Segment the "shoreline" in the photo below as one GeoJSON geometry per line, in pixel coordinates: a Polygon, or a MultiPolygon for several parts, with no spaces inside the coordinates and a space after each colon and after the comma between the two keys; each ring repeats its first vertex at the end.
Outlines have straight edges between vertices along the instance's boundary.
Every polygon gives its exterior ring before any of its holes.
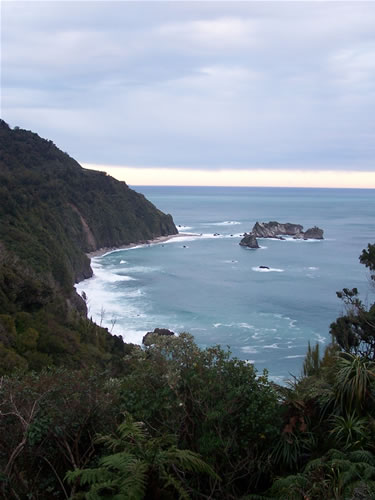
{"type": "Polygon", "coordinates": [[[148,240],[142,240],[138,242],[128,244],[117,247],[104,247],[99,249],[85,254],[90,258],[99,257],[111,252],[123,250],[136,247],[141,245],[143,246],[162,243],[171,239],[182,237],[191,236],[200,236],[199,234],[189,233],[180,233],[172,235],[161,236],[148,240]]]}

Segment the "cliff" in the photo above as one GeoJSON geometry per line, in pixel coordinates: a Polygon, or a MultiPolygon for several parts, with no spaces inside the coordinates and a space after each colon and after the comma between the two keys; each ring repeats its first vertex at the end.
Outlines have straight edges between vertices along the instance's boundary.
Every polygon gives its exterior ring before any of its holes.
{"type": "Polygon", "coordinates": [[[17,128],[12,129],[0,119],[0,315],[11,315],[6,321],[0,322],[0,365],[1,361],[1,347],[7,344],[10,349],[16,345],[17,319],[20,313],[28,314],[27,324],[36,330],[29,318],[47,314],[55,327],[69,324],[70,333],[76,331],[77,316],[85,315],[86,305],[75,293],[73,283],[92,275],[89,258],[85,254],[103,247],[120,246],[178,232],[170,215],[165,215],[142,195],[130,189],[125,182],[120,182],[102,172],[85,170],[71,157],[57,148],[52,141],[40,138],[37,134],[17,128]]]}

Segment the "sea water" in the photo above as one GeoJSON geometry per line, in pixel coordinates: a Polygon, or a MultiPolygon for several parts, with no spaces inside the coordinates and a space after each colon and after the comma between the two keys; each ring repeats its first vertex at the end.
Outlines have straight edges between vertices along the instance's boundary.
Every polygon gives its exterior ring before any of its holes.
{"type": "Polygon", "coordinates": [[[329,326],[345,309],[334,293],[344,287],[358,287],[365,302],[374,302],[368,271],[359,262],[359,255],[369,242],[375,242],[375,192],[370,190],[260,188],[166,187],[134,187],[164,212],[171,213],[180,232],[195,235],[172,239],[167,242],[117,251],[92,259],[94,277],[76,285],[79,292],[86,291],[90,316],[113,333],[122,335],[126,342],[141,343],[143,335],[156,327],[169,329],[175,332],[190,332],[201,347],[219,344],[237,357],[255,364],[258,370],[268,369],[272,378],[279,381],[300,373],[308,342],[321,344],[322,352],[330,339],[329,326]],[[261,248],[254,250],[239,246],[242,233],[250,231],[256,221],[272,221],[302,224],[305,229],[317,225],[324,230],[324,241],[258,239],[261,248]]]}

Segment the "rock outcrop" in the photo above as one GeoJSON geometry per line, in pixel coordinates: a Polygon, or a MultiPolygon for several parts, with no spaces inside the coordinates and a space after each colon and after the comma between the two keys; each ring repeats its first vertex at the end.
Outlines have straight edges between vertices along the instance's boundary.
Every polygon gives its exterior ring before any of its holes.
{"type": "Polygon", "coordinates": [[[267,223],[261,222],[262,223],[256,222],[251,232],[255,237],[264,238],[274,238],[283,239],[284,236],[291,236],[296,239],[323,239],[323,230],[315,226],[304,231],[302,225],[289,223],[280,223],[275,221],[271,221],[267,223]]]}
{"type": "Polygon", "coordinates": [[[155,328],[153,332],[149,332],[143,337],[142,342],[143,345],[148,346],[152,345],[154,342],[155,337],[160,336],[175,336],[174,332],[170,331],[169,329],[159,328],[155,328]]]}
{"type": "Polygon", "coordinates": [[[314,228],[309,228],[304,234],[304,239],[324,239],[323,236],[323,230],[319,228],[316,226],[312,227],[314,228]]]}
{"type": "Polygon", "coordinates": [[[298,224],[285,223],[285,224],[274,221],[271,221],[267,223],[261,222],[262,223],[256,222],[252,230],[255,237],[266,238],[280,238],[280,240],[282,236],[297,236],[303,234],[303,226],[298,224]]]}
{"type": "Polygon", "coordinates": [[[243,238],[240,242],[239,244],[242,246],[243,246],[254,249],[259,248],[259,244],[258,243],[256,237],[253,232],[249,233],[245,233],[243,238]]]}
{"type": "Polygon", "coordinates": [[[276,221],[271,221],[267,223],[263,222],[256,222],[251,232],[249,233],[245,233],[243,238],[239,244],[246,247],[255,249],[256,248],[260,248],[256,238],[274,238],[283,240],[285,236],[291,236],[295,239],[302,239],[306,240],[311,239],[323,240],[323,230],[316,226],[303,231],[303,226],[299,224],[285,223],[280,223],[276,221]]]}

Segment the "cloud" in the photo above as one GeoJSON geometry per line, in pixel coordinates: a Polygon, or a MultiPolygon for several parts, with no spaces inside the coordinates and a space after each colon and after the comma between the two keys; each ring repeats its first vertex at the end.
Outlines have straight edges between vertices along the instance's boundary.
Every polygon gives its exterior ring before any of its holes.
{"type": "Polygon", "coordinates": [[[314,169],[323,164],[327,169],[374,171],[375,135],[373,112],[375,101],[373,83],[375,75],[375,4],[339,2],[150,2],[5,2],[2,8],[3,55],[2,68],[2,117],[11,124],[31,129],[52,140],[73,156],[90,163],[166,166],[201,169],[222,167],[237,169],[261,168],[280,169],[301,168],[314,169]]]}

